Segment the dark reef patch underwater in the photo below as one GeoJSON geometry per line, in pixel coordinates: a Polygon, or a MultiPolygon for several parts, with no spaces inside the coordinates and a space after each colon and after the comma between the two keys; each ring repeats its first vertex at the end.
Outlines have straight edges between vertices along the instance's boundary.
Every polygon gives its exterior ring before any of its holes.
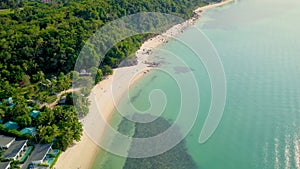
{"type": "MultiPolygon", "coordinates": [[[[127,158],[123,169],[196,169],[198,168],[196,164],[193,160],[191,156],[187,152],[186,146],[185,144],[185,140],[183,140],[174,147],[168,151],[156,156],[145,158],[127,158]]],[[[125,128],[134,125],[135,129],[134,138],[146,138],[155,136],[163,132],[168,129],[172,125],[168,121],[161,117],[158,117],[157,119],[149,123],[134,123],[125,118],[122,121],[119,126],[119,130],[125,134],[126,132],[125,128]]],[[[143,118],[149,118],[153,119],[153,116],[147,115],[143,115],[143,118]]],[[[177,133],[173,133],[179,136],[180,131],[178,127],[177,133]]],[[[135,114],[133,119],[140,115],[135,114]]],[[[128,152],[131,153],[131,148],[128,152]]],[[[142,151],[148,151],[146,150],[141,150],[142,151]]],[[[152,147],[155,148],[157,147],[152,147]]]]}

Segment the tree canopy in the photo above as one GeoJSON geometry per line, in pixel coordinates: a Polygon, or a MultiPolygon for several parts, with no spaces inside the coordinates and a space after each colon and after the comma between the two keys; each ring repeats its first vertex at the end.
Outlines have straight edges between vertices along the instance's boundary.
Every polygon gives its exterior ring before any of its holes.
{"type": "MultiPolygon", "coordinates": [[[[37,134],[34,138],[34,142],[54,142],[57,147],[64,150],[72,144],[74,140],[79,141],[82,131],[82,125],[77,118],[87,114],[89,102],[88,98],[92,85],[102,80],[104,76],[113,74],[112,68],[116,67],[127,57],[136,51],[144,41],[154,35],[148,34],[136,35],[123,40],[114,46],[103,56],[98,56],[94,46],[86,43],[95,32],[109,22],[124,16],[141,12],[158,12],[171,14],[186,18],[191,17],[196,6],[200,6],[213,0],[99,0],[52,0],[48,2],[38,1],[12,0],[1,0],[0,5],[0,117],[2,122],[12,121],[17,122],[21,128],[28,127],[37,127],[37,134]],[[95,79],[88,79],[88,84],[84,84],[80,91],[73,94],[66,94],[66,104],[61,106],[56,103],[58,94],[70,88],[72,83],[85,83],[86,77],[81,77],[80,72],[73,71],[80,52],[87,55],[92,53],[93,66],[87,70],[95,79]],[[36,118],[29,115],[33,108],[41,112],[36,118]],[[85,45],[90,45],[89,47],[82,50],[85,45]],[[11,97],[12,103],[6,100],[11,97]],[[71,104],[76,101],[76,107],[71,104]]],[[[0,130],[9,134],[20,136],[20,132],[16,130],[6,130],[1,123],[0,130]]],[[[106,44],[96,44],[103,48],[106,44]]],[[[130,160],[125,164],[130,166],[130,160]]]]}
{"type": "MultiPolygon", "coordinates": [[[[0,71],[0,77],[11,82],[18,82],[22,80],[28,81],[28,76],[34,75],[42,71],[46,76],[50,74],[58,75],[62,72],[67,73],[73,69],[77,58],[83,46],[89,37],[99,28],[108,22],[123,16],[143,11],[158,12],[173,14],[186,18],[192,16],[192,11],[195,7],[203,4],[203,0],[171,0],[173,1],[151,0],[91,0],[81,1],[71,0],[67,1],[61,0],[53,0],[48,3],[44,3],[36,1],[33,2],[17,1],[12,0],[2,1],[1,7],[5,7],[20,6],[20,8],[13,8],[14,12],[6,15],[0,15],[0,71]]],[[[117,46],[108,53],[104,60],[104,65],[114,67],[131,52],[135,51],[145,39],[145,36],[135,36],[124,41],[117,46]]]]}

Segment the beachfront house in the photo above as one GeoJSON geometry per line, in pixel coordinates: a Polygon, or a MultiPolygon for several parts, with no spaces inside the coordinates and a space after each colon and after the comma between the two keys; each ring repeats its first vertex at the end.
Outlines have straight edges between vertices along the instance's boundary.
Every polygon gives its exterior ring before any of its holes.
{"type": "Polygon", "coordinates": [[[18,141],[14,141],[4,153],[2,156],[2,158],[12,160],[17,160],[20,156],[21,158],[21,154],[25,149],[27,145],[27,141],[29,140],[22,140],[18,141]]]}
{"type": "Polygon", "coordinates": [[[10,163],[12,162],[0,162],[0,169],[10,169],[10,163]]]}
{"type": "Polygon", "coordinates": [[[52,143],[48,143],[50,144],[37,144],[35,145],[33,150],[28,158],[24,163],[21,169],[26,169],[31,165],[38,166],[39,164],[43,164],[45,159],[46,159],[47,154],[52,150],[52,143]]]}
{"type": "Polygon", "coordinates": [[[42,164],[45,159],[47,154],[52,150],[52,143],[48,143],[50,144],[39,144],[35,145],[35,147],[30,157],[30,159],[31,163],[35,165],[42,164]]]}
{"type": "Polygon", "coordinates": [[[15,140],[15,138],[13,137],[9,137],[2,135],[0,135],[0,148],[3,149],[8,149],[10,146],[15,140]]]}

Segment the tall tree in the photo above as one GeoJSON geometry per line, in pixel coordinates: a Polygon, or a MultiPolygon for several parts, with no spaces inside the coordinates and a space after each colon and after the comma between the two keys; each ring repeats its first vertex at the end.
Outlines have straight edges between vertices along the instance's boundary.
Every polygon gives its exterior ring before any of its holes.
{"type": "Polygon", "coordinates": [[[32,124],[32,120],[30,116],[27,114],[25,115],[19,116],[15,118],[15,122],[19,123],[18,124],[21,128],[28,127],[32,124]]]}

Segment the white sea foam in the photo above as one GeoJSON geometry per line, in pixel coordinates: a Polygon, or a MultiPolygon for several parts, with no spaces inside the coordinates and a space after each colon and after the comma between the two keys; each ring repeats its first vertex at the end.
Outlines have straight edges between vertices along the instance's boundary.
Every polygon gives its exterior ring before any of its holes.
{"type": "Polygon", "coordinates": [[[285,169],[289,169],[291,168],[290,164],[291,166],[290,161],[290,155],[291,157],[290,152],[290,135],[287,135],[285,138],[285,169]]]}
{"type": "Polygon", "coordinates": [[[279,154],[279,139],[277,138],[275,138],[275,159],[274,163],[275,161],[274,168],[276,169],[280,169],[280,165],[279,154]]]}
{"type": "Polygon", "coordinates": [[[294,142],[294,158],[296,166],[297,169],[300,169],[300,154],[299,145],[299,141],[296,137],[293,142],[294,142]]]}

